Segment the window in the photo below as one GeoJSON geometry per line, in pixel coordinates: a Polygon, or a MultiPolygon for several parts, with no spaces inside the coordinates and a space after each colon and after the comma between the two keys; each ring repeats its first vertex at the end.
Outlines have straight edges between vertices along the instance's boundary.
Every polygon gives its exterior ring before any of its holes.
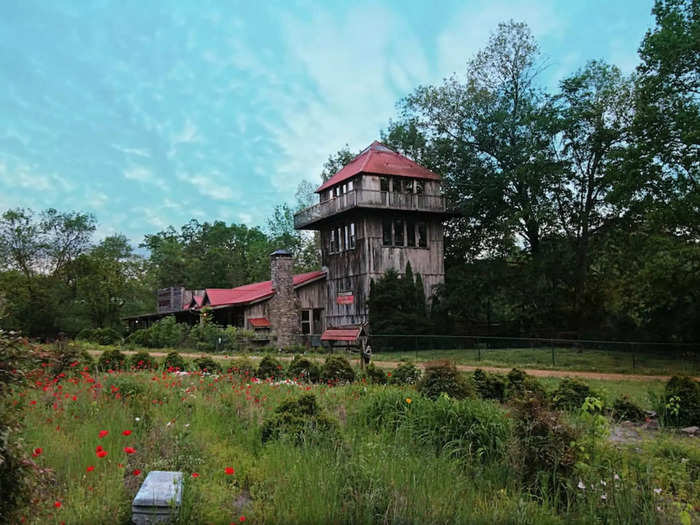
{"type": "Polygon", "coordinates": [[[415,181],[415,193],[418,194],[423,194],[424,192],[424,181],[418,179],[416,180],[415,181]]]}
{"type": "Polygon", "coordinates": [[[353,182],[351,179],[347,184],[347,190],[348,192],[352,192],[353,190],[353,182]]]}
{"type": "Polygon", "coordinates": [[[334,253],[338,251],[337,241],[336,237],[336,233],[335,229],[331,229],[330,232],[330,250],[329,248],[330,253],[334,253]]]}
{"type": "Polygon", "coordinates": [[[340,188],[341,187],[337,186],[335,188],[335,196],[338,197],[339,197],[340,193],[340,188]]]}
{"type": "Polygon", "coordinates": [[[399,177],[393,177],[392,180],[392,188],[394,193],[399,193],[402,191],[402,187],[401,180],[399,177]]]}
{"type": "Polygon", "coordinates": [[[349,236],[349,228],[348,224],[343,226],[344,240],[344,249],[346,250],[350,249],[349,236]]]}
{"type": "Polygon", "coordinates": [[[384,192],[388,192],[389,190],[389,178],[387,177],[380,177],[380,191],[384,192]]]}
{"type": "Polygon", "coordinates": [[[306,335],[311,333],[311,310],[306,309],[301,311],[301,330],[302,334],[306,335]]]}
{"type": "Polygon", "coordinates": [[[392,221],[389,219],[384,219],[382,224],[383,230],[382,238],[384,246],[392,246],[392,221]]]}
{"type": "Polygon", "coordinates": [[[339,252],[344,250],[343,239],[342,234],[342,230],[339,226],[336,231],[336,233],[338,241],[338,250],[339,252]]]}
{"type": "Polygon", "coordinates": [[[313,312],[313,324],[312,328],[315,334],[321,334],[323,331],[323,308],[314,308],[312,314],[313,312]]]}
{"type": "Polygon", "coordinates": [[[418,246],[422,248],[427,248],[427,227],[425,222],[419,222],[417,226],[418,238],[418,246]]]}
{"type": "Polygon", "coordinates": [[[349,249],[354,249],[356,245],[356,240],[355,223],[350,223],[349,228],[350,232],[349,243],[349,249]]]}
{"type": "Polygon", "coordinates": [[[394,225],[394,246],[404,246],[404,221],[400,219],[396,219],[393,221],[394,225]]]}
{"type": "Polygon", "coordinates": [[[409,220],[406,225],[407,239],[407,246],[412,247],[416,246],[416,226],[415,222],[409,220]]]}

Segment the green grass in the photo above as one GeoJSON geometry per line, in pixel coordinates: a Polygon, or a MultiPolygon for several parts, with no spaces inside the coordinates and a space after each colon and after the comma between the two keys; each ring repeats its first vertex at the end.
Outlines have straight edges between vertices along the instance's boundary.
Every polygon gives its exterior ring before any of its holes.
{"type": "Polygon", "coordinates": [[[374,353],[374,361],[389,361],[410,360],[421,362],[444,359],[453,361],[458,364],[477,366],[512,367],[543,369],[654,375],[700,374],[700,362],[695,358],[683,358],[673,355],[647,354],[616,351],[562,348],[515,348],[513,349],[471,349],[392,351],[374,353]],[[551,357],[554,350],[554,363],[551,357]]]}
{"type": "MultiPolygon", "coordinates": [[[[508,440],[494,440],[495,434],[510,435],[510,408],[492,401],[442,399],[435,402],[422,398],[413,387],[370,386],[359,383],[339,387],[274,385],[250,382],[238,376],[177,376],[159,372],[128,372],[62,380],[56,384],[36,383],[16,393],[15,400],[26,407],[23,435],[28,451],[40,446],[44,451],[35,459],[47,480],[23,514],[28,523],[129,523],[131,500],[149,470],[181,470],[187,477],[180,523],[231,523],[246,515],[247,523],[587,523],[602,522],[631,523],[678,522],[681,503],[700,504],[700,454],[697,443],[663,432],[656,441],[641,444],[642,455],[632,447],[613,448],[600,441],[583,460],[571,482],[570,504],[563,507],[532,495],[519,484],[508,440]],[[261,443],[261,424],[281,402],[311,391],[323,412],[338,423],[339,437],[297,446],[286,440],[261,443]],[[599,479],[612,479],[613,471],[622,475],[625,485],[619,486],[619,501],[601,501],[599,479]],[[367,416],[380,411],[399,409],[396,429],[367,416]],[[597,492],[575,489],[579,476],[588,485],[598,483],[597,492]],[[108,450],[107,458],[96,458],[97,444],[108,450]],[[126,445],[137,449],[133,456],[123,452],[126,445]],[[235,467],[235,475],[225,475],[224,468],[235,467]],[[649,487],[663,489],[658,498],[649,487]],[[63,504],[57,511],[52,504],[57,500],[63,504]],[[99,439],[101,429],[110,433],[99,439]]],[[[648,406],[647,391],[661,391],[661,382],[588,381],[608,401],[625,392],[642,406],[648,406]]],[[[552,391],[561,379],[541,380],[552,391]]]]}

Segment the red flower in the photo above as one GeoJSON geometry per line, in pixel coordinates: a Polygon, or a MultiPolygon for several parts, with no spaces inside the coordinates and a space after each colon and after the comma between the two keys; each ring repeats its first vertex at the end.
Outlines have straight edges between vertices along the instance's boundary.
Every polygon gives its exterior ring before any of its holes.
{"type": "Polygon", "coordinates": [[[97,457],[102,458],[106,457],[108,453],[106,450],[101,450],[97,452],[97,457]]]}
{"type": "Polygon", "coordinates": [[[231,475],[235,474],[235,470],[231,467],[226,467],[225,470],[225,474],[227,475],[231,475]]]}
{"type": "Polygon", "coordinates": [[[43,449],[41,448],[35,448],[33,451],[32,456],[35,457],[39,456],[42,453],[43,449]]]}
{"type": "Polygon", "coordinates": [[[100,452],[100,451],[104,450],[102,446],[100,445],[99,444],[96,448],[96,452],[100,452]]]}
{"type": "Polygon", "coordinates": [[[106,430],[101,430],[99,433],[99,438],[103,438],[108,435],[109,432],[106,430]]]}
{"type": "Polygon", "coordinates": [[[246,519],[246,517],[242,515],[241,517],[240,515],[239,522],[244,522],[246,519]]]}
{"type": "Polygon", "coordinates": [[[124,451],[128,454],[132,454],[136,452],[136,450],[132,447],[124,447],[124,451]]]}
{"type": "Polygon", "coordinates": [[[198,478],[199,476],[200,475],[196,472],[194,472],[190,475],[194,478],[198,478]]]}
{"type": "Polygon", "coordinates": [[[33,400],[29,403],[32,405],[36,405],[37,401],[36,403],[36,400],[33,400]]]}
{"type": "Polygon", "coordinates": [[[89,466],[86,468],[86,472],[90,472],[94,471],[95,467],[93,466],[89,466]]]}
{"type": "Polygon", "coordinates": [[[62,505],[60,501],[55,501],[54,503],[54,507],[57,508],[61,508],[62,505]]]}
{"type": "Polygon", "coordinates": [[[141,470],[137,469],[136,469],[131,473],[135,476],[137,476],[141,474],[141,470]]]}
{"type": "Polygon", "coordinates": [[[127,436],[131,435],[132,431],[130,430],[125,430],[121,433],[125,436],[127,436]]]}

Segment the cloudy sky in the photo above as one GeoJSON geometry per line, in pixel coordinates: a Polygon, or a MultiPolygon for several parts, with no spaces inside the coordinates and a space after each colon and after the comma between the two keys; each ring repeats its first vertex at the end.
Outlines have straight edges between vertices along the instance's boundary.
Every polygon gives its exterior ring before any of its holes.
{"type": "Polygon", "coordinates": [[[16,206],[94,212],[99,224],[98,237],[122,231],[137,244],[146,233],[184,224],[191,218],[262,225],[276,203],[293,200],[295,187],[303,178],[317,182],[324,160],[346,143],[358,150],[375,140],[395,112],[395,103],[419,84],[436,83],[453,72],[462,73],[467,58],[484,45],[498,22],[512,19],[528,22],[551,64],[542,81],[551,86],[593,58],[602,58],[631,73],[637,62],[637,49],[645,31],[652,25],[651,0],[531,0],[338,2],[172,1],[17,1],[0,2],[0,211],[16,206]]]}

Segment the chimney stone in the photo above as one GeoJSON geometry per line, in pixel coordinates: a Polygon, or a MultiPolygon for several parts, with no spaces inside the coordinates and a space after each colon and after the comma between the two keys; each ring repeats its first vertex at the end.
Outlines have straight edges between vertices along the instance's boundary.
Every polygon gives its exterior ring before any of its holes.
{"type": "Polygon", "coordinates": [[[272,327],[277,336],[277,344],[278,348],[288,347],[295,343],[295,336],[298,332],[299,323],[297,298],[293,286],[293,258],[291,253],[285,250],[277,250],[271,254],[271,274],[272,286],[275,293],[270,300],[269,314],[272,327]]]}

